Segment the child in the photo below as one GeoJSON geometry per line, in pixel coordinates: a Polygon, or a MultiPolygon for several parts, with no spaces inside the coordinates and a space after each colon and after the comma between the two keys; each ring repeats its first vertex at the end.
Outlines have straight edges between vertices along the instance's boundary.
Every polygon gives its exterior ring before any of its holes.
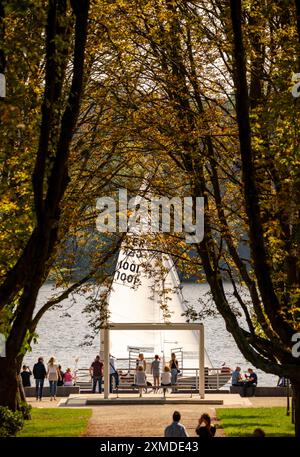
{"type": "Polygon", "coordinates": [[[160,359],[158,355],[155,355],[155,360],[152,362],[151,367],[151,372],[153,376],[154,384],[154,391],[158,391],[159,387],[160,366],[160,359]]]}
{"type": "Polygon", "coordinates": [[[70,367],[69,369],[68,367],[64,375],[64,385],[67,386],[72,386],[73,384],[73,377],[71,371],[70,367]]]}
{"type": "Polygon", "coordinates": [[[139,397],[142,397],[142,392],[144,387],[146,387],[146,376],[143,365],[141,365],[137,367],[136,377],[135,382],[139,389],[139,397]]]}
{"type": "Polygon", "coordinates": [[[164,398],[167,390],[168,385],[169,386],[171,386],[171,375],[169,366],[165,366],[164,371],[161,375],[161,385],[163,386],[163,390],[164,396],[164,398]]]}

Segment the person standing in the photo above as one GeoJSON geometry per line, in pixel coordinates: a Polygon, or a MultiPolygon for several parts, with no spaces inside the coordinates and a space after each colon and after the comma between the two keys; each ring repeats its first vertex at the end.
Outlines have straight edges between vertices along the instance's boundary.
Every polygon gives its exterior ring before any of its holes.
{"type": "Polygon", "coordinates": [[[50,401],[54,400],[55,401],[56,401],[57,383],[57,382],[59,378],[59,370],[58,365],[55,364],[55,359],[56,358],[52,357],[49,360],[48,365],[47,376],[49,381],[50,389],[50,401]]]}
{"type": "Polygon", "coordinates": [[[158,355],[155,355],[155,358],[151,365],[151,373],[153,376],[154,387],[154,391],[156,391],[159,389],[160,375],[160,359],[158,355]]]}
{"type": "Polygon", "coordinates": [[[116,359],[110,354],[110,393],[114,392],[113,391],[113,378],[115,381],[115,387],[117,388],[119,384],[119,376],[116,367],[116,359]]]}
{"type": "Polygon", "coordinates": [[[173,420],[172,424],[171,424],[165,428],[164,436],[167,437],[188,437],[188,435],[185,428],[183,424],[180,423],[181,416],[180,412],[176,411],[174,411],[173,416],[173,420]]]}
{"type": "Polygon", "coordinates": [[[177,378],[179,370],[179,366],[178,362],[176,358],[176,354],[174,353],[171,354],[171,359],[169,363],[169,365],[171,372],[171,382],[172,386],[175,386],[177,383],[177,378]]]}
{"type": "Polygon", "coordinates": [[[136,370],[135,383],[139,389],[139,397],[142,397],[143,388],[147,387],[146,374],[144,370],[143,365],[139,365],[137,371],[136,370]]]}
{"type": "Polygon", "coordinates": [[[45,377],[46,377],[47,373],[45,366],[43,362],[43,358],[39,356],[38,361],[34,366],[33,369],[33,375],[35,379],[36,389],[36,400],[38,400],[42,401],[43,389],[45,377]]]}
{"type": "Polygon", "coordinates": [[[64,384],[64,373],[63,373],[61,365],[58,365],[58,377],[57,386],[63,386],[64,384]]]}
{"type": "Polygon", "coordinates": [[[23,387],[29,387],[31,386],[30,377],[32,374],[32,373],[29,367],[25,365],[23,365],[21,374],[22,382],[23,387]]]}
{"type": "Polygon", "coordinates": [[[103,364],[100,360],[100,356],[98,355],[97,355],[94,361],[91,365],[90,370],[90,374],[92,378],[93,382],[92,392],[96,394],[96,390],[97,382],[99,387],[99,391],[100,395],[102,392],[102,388],[103,368],[103,364]]]}
{"type": "Polygon", "coordinates": [[[146,373],[146,361],[144,357],[144,354],[142,353],[140,353],[137,360],[136,361],[136,369],[137,371],[139,366],[143,366],[143,369],[146,373]]]}

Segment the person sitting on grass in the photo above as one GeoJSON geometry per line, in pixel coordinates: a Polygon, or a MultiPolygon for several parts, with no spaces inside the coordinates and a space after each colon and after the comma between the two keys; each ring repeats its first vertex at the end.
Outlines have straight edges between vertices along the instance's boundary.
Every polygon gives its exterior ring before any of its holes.
{"type": "Polygon", "coordinates": [[[172,424],[171,424],[165,428],[164,436],[167,437],[188,437],[188,435],[185,428],[183,424],[180,423],[181,416],[180,412],[176,411],[174,411],[173,416],[173,420],[172,424]]]}
{"type": "Polygon", "coordinates": [[[209,415],[210,414],[204,413],[200,418],[196,430],[195,430],[197,435],[201,438],[211,438],[215,436],[216,431],[216,427],[212,425],[211,424],[211,419],[209,415]]]}
{"type": "Polygon", "coordinates": [[[135,384],[138,386],[139,390],[139,397],[142,397],[143,388],[147,387],[146,378],[146,373],[145,373],[143,365],[139,365],[135,376],[135,384]]]}

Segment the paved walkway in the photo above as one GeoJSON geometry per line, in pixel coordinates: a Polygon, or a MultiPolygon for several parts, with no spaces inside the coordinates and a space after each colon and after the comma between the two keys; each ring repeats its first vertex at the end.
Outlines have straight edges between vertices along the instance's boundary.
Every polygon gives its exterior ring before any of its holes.
{"type": "MultiPolygon", "coordinates": [[[[188,433],[191,437],[196,436],[195,429],[197,425],[199,417],[205,412],[209,414],[212,418],[213,423],[218,426],[219,424],[216,418],[216,411],[214,406],[210,405],[194,405],[183,404],[179,405],[132,405],[129,409],[126,405],[93,407],[93,412],[87,432],[87,436],[138,436],[142,437],[153,436],[163,436],[163,432],[165,427],[171,420],[172,415],[175,409],[179,410],[182,416],[182,422],[186,427],[188,433]]],[[[238,395],[223,395],[224,404],[222,406],[218,405],[217,408],[240,407],[246,408],[257,407],[286,406],[286,398],[266,398],[262,397],[258,398],[242,398],[238,395]]],[[[225,436],[222,428],[217,428],[216,436],[225,436]]]]}

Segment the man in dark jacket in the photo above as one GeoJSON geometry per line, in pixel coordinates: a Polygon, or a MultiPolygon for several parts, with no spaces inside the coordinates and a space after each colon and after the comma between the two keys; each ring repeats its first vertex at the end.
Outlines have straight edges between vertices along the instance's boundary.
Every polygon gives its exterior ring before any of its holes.
{"type": "Polygon", "coordinates": [[[36,387],[36,400],[42,400],[43,388],[44,382],[47,372],[43,362],[43,358],[39,356],[38,362],[34,365],[33,370],[33,374],[35,379],[36,387]]]}
{"type": "Polygon", "coordinates": [[[99,385],[99,393],[103,392],[102,391],[102,386],[103,368],[103,364],[100,360],[100,359],[99,355],[97,355],[94,361],[91,365],[90,370],[90,374],[93,380],[93,387],[92,392],[96,394],[96,390],[97,382],[99,385]]]}

